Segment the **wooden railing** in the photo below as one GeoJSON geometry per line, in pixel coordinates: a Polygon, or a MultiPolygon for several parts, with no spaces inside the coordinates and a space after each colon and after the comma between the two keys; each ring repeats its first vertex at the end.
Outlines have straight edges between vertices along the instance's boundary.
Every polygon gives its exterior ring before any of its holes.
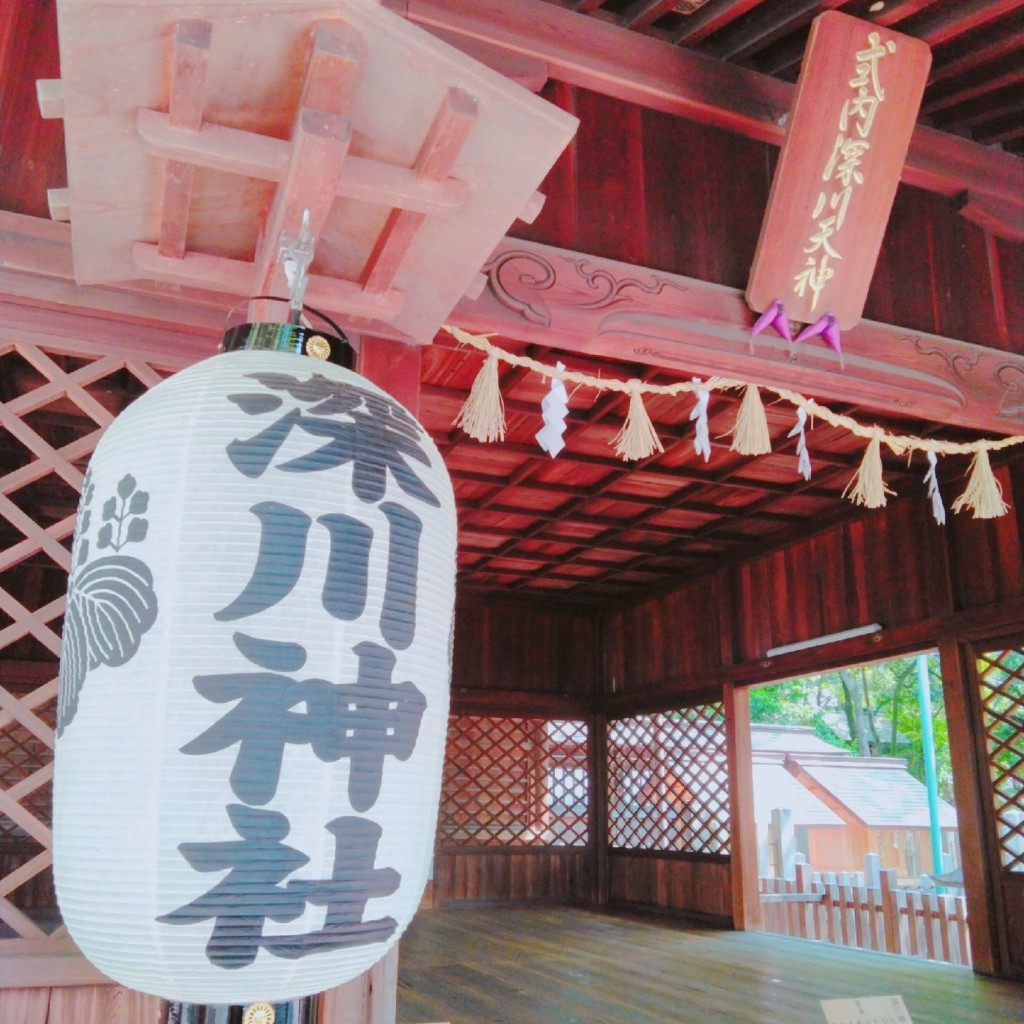
{"type": "Polygon", "coordinates": [[[805,862],[796,864],[795,879],[759,878],[763,930],[780,934],[970,966],[971,957],[964,895],[898,888],[895,869],[878,869],[876,854],[869,854],[866,872],[818,872],[805,862]]]}

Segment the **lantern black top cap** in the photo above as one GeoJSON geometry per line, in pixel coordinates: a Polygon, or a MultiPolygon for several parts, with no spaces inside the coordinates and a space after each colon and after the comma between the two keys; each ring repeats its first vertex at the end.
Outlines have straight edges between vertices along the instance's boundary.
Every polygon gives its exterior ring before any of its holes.
{"type": "MultiPolygon", "coordinates": [[[[303,323],[281,323],[277,322],[245,323],[228,328],[225,332],[221,345],[221,352],[245,350],[280,351],[307,355],[315,359],[326,361],[351,369],[354,363],[354,354],[346,335],[333,320],[311,307],[303,308],[326,322],[331,329],[319,329],[303,323]]],[[[277,298],[269,296],[261,298],[277,298]]]]}

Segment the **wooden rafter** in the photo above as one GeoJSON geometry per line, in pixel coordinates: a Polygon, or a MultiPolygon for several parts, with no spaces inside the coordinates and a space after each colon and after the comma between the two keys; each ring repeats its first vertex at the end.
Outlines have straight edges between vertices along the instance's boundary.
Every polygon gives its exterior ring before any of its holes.
{"type": "MultiPolygon", "coordinates": [[[[547,62],[554,78],[658,110],[732,130],[780,146],[785,132],[783,121],[791,105],[793,87],[785,82],[592,18],[587,18],[538,0],[477,0],[470,11],[455,0],[384,0],[418,24],[477,40],[547,62]]],[[[1024,206],[1024,162],[1011,154],[989,149],[965,139],[919,126],[914,132],[903,176],[904,182],[952,196],[969,187],[1016,206],[1024,206]]],[[[712,16],[722,5],[711,4],[692,17],[712,16]]]]}
{"type": "MultiPolygon", "coordinates": [[[[541,202],[535,189],[575,131],[576,119],[370,0],[250,1],[236,11],[153,2],[137,5],[130,20],[101,0],[70,0],[59,8],[62,79],[40,91],[47,115],[63,115],[68,152],[69,187],[51,195],[51,210],[71,221],[77,283],[108,284],[148,278],[231,296],[230,306],[256,295],[288,295],[281,259],[283,237],[298,237],[304,218],[315,244],[307,297],[310,305],[344,309],[348,326],[394,340],[427,344],[457,298],[480,288],[479,266],[514,218],[536,216],[541,202]],[[114,37],[117,41],[118,82],[112,82],[114,37]]],[[[283,311],[255,302],[249,316],[263,318],[283,311]]]]}

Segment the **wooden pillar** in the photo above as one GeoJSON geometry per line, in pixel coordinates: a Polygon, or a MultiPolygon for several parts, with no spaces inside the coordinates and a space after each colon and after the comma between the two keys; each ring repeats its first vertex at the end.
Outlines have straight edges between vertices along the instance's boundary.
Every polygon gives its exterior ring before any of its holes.
{"type": "Polygon", "coordinates": [[[753,799],[749,703],[748,690],[731,683],[726,683],[723,692],[728,759],[730,809],[732,910],[734,927],[738,930],[753,930],[761,927],[761,913],[757,875],[757,845],[753,799]]]}
{"type": "Polygon", "coordinates": [[[988,767],[972,672],[968,663],[968,651],[952,636],[940,642],[939,649],[959,833],[966,899],[970,918],[970,942],[974,971],[986,974],[1000,974],[1003,970],[999,947],[997,906],[998,880],[993,833],[988,816],[988,767]]]}
{"type": "MultiPolygon", "coordinates": [[[[398,945],[367,972],[343,985],[323,993],[320,999],[319,1024],[395,1024],[397,1009],[398,945]]],[[[419,409],[421,347],[364,335],[361,341],[356,368],[363,376],[386,391],[416,417],[419,409]]]]}
{"type": "Polygon", "coordinates": [[[387,392],[399,402],[414,416],[418,417],[420,396],[421,347],[372,336],[363,336],[359,348],[356,368],[359,373],[387,392]]]}
{"type": "Polygon", "coordinates": [[[591,903],[598,906],[606,906],[609,898],[608,815],[608,767],[607,744],[607,717],[601,713],[590,716],[590,737],[588,767],[591,782],[590,793],[590,841],[592,853],[592,871],[590,893],[591,903]]]}
{"type": "Polygon", "coordinates": [[[399,946],[395,945],[388,953],[369,970],[362,975],[321,995],[319,1010],[319,1024],[395,1024],[397,1009],[397,990],[399,946]]]}

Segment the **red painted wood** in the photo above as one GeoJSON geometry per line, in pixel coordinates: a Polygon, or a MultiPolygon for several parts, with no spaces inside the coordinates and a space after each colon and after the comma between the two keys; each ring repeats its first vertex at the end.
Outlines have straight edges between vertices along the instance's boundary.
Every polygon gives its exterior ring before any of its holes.
{"type": "Polygon", "coordinates": [[[421,359],[422,351],[421,346],[407,345],[386,339],[363,336],[356,367],[358,372],[390,394],[414,416],[419,416],[421,359]]]}
{"type": "Polygon", "coordinates": [[[0,6],[0,76],[5,86],[0,92],[0,124],[5,125],[5,154],[11,149],[10,134],[17,125],[18,137],[17,158],[0,157],[0,188],[4,209],[36,217],[49,217],[47,190],[66,183],[63,124],[59,121],[43,120],[37,114],[35,79],[59,79],[60,71],[56,21],[52,16],[40,17],[43,4],[12,2],[0,6]],[[58,178],[53,181],[43,169],[60,168],[58,178]]]}
{"type": "MultiPolygon", "coordinates": [[[[519,221],[510,226],[509,234],[514,237],[562,246],[571,247],[575,244],[577,219],[576,179],[578,166],[575,138],[564,150],[539,187],[540,192],[547,198],[539,214],[530,224],[519,221]]],[[[577,89],[560,82],[549,79],[541,93],[541,97],[570,114],[578,117],[576,106],[577,89]]]]}
{"type": "Polygon", "coordinates": [[[721,923],[732,921],[732,886],[728,859],[717,862],[662,858],[616,850],[609,853],[610,899],[612,903],[654,908],[707,917],[721,923]]]}
{"type": "MultiPolygon", "coordinates": [[[[555,5],[534,0],[477,0],[469,11],[460,0],[385,0],[390,5],[418,24],[439,28],[547,61],[555,78],[644,106],[735,131],[779,146],[785,133],[780,121],[791,107],[793,87],[770,77],[688,51],[593,18],[581,18],[555,5]]],[[[1020,207],[1024,187],[1024,167],[1019,158],[933,129],[915,128],[902,180],[949,196],[971,187],[1020,207]]]]}
{"type": "MultiPolygon", "coordinates": [[[[879,621],[888,630],[928,620],[935,621],[960,608],[1024,595],[1024,569],[1015,516],[985,523],[954,515],[945,531],[932,521],[925,502],[915,496],[891,503],[884,512],[829,530],[797,544],[694,581],[679,590],[606,612],[604,630],[609,646],[605,653],[606,693],[619,699],[630,694],[635,701],[652,690],[667,700],[692,694],[733,664],[761,666],[765,681],[778,672],[764,657],[769,648],[879,621]],[[971,590],[954,595],[950,589],[947,541],[958,559],[971,561],[971,590]],[[731,638],[734,649],[719,648],[720,638],[731,638]]],[[[1010,495],[1010,478],[1002,473],[1004,492],[1010,495]]]]}
{"type": "MultiPolygon", "coordinates": [[[[175,34],[169,116],[169,121],[174,127],[194,133],[200,129],[206,98],[206,84],[212,25],[207,21],[185,19],[178,22],[175,34]]],[[[181,258],[186,250],[189,209],[195,169],[192,165],[173,160],[165,164],[158,244],[160,255],[181,258]]]]}
{"type": "Polygon", "coordinates": [[[548,903],[586,903],[589,897],[590,875],[587,851],[574,849],[555,850],[503,849],[463,849],[441,847],[435,857],[434,880],[434,904],[441,907],[461,902],[541,901],[548,903]]]}
{"type": "Polygon", "coordinates": [[[747,300],[757,313],[782,300],[790,320],[808,324],[831,312],[846,331],[859,321],[912,132],[931,59],[929,48],[917,40],[831,10],[814,20],[787,130],[747,288],[747,300]]]}
{"type": "Polygon", "coordinates": [[[669,368],[684,376],[713,373],[841,401],[852,398],[879,409],[1008,433],[1016,432],[1024,421],[1024,411],[1008,378],[1016,375],[1016,359],[986,349],[971,349],[928,334],[862,322],[844,338],[845,370],[840,370],[838,357],[821,343],[801,346],[795,353],[783,339],[762,334],[750,346],[749,331],[753,318],[737,291],[626,265],[509,240],[490,260],[488,292],[476,300],[460,302],[452,319],[467,329],[515,336],[575,352],[608,356],[669,368]]]}
{"type": "Polygon", "coordinates": [[[576,216],[576,247],[581,251],[641,265],[646,262],[646,223],[643,163],[642,113],[640,107],[578,90],[575,108],[581,123],[575,141],[576,160],[585,173],[577,173],[575,184],[576,216]]]}
{"type": "Polygon", "coordinates": [[[643,162],[647,247],[645,265],[739,288],[745,288],[770,185],[770,163],[775,151],[767,145],[706,125],[645,109],[643,116],[643,162]],[[729,167],[729,174],[721,174],[721,167],[729,167]]]}
{"type": "Polygon", "coordinates": [[[457,601],[452,689],[454,695],[473,690],[500,690],[547,694],[589,695],[596,692],[599,648],[598,624],[586,610],[542,605],[525,601],[467,599],[457,601]]]}

